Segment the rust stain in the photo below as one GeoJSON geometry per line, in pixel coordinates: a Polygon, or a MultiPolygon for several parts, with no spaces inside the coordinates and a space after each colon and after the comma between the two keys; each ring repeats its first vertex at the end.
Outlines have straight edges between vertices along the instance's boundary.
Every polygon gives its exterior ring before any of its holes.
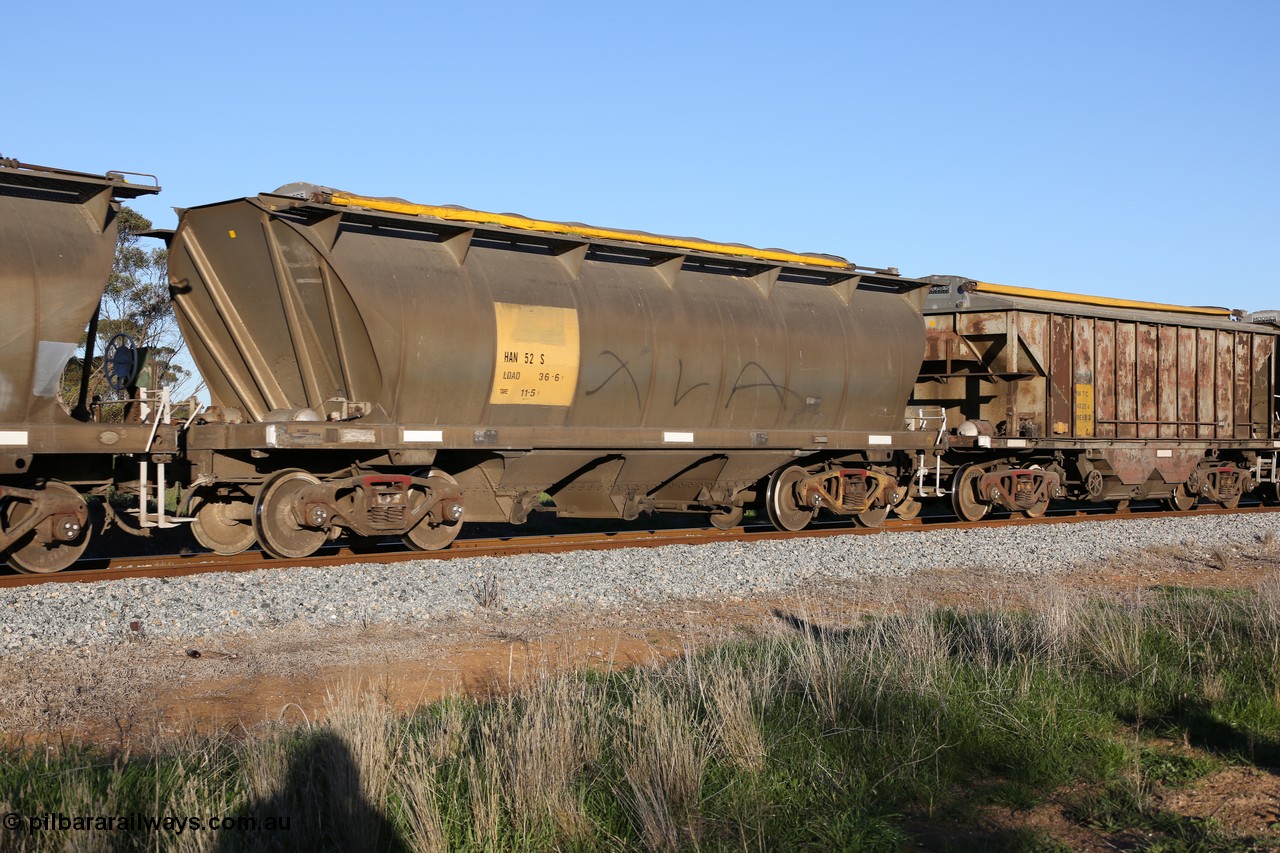
{"type": "Polygon", "coordinates": [[[1177,418],[1179,422],[1177,433],[1179,438],[1191,438],[1196,436],[1196,402],[1197,398],[1196,339],[1195,330],[1190,328],[1178,328],[1177,335],[1176,384],[1177,392],[1177,418]]]}
{"type": "Polygon", "coordinates": [[[1158,332],[1158,378],[1156,388],[1157,396],[1158,436],[1164,438],[1175,438],[1178,432],[1178,329],[1172,326],[1160,326],[1158,332]]]}

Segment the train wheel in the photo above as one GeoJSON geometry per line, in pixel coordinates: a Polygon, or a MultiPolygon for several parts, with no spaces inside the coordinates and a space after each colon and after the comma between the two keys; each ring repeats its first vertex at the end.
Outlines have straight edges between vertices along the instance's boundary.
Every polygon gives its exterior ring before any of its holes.
{"type": "Polygon", "coordinates": [[[971,464],[964,466],[957,470],[953,480],[952,503],[954,512],[960,519],[971,522],[980,520],[989,512],[990,505],[981,501],[978,492],[978,483],[983,474],[981,467],[971,464]]]}
{"type": "MultiPolygon", "coordinates": [[[[409,548],[422,551],[433,551],[445,549],[458,537],[462,524],[461,520],[452,522],[438,521],[429,516],[424,518],[403,536],[403,541],[409,548]]],[[[428,480],[438,480],[441,484],[456,485],[457,480],[444,471],[434,470],[427,475],[428,480]]]]}
{"type": "Polygon", "coordinates": [[[922,501],[911,497],[905,497],[893,507],[895,515],[899,518],[907,521],[912,520],[919,516],[923,506],[922,501]]]}
{"type": "Polygon", "coordinates": [[[327,530],[304,527],[296,520],[292,505],[298,493],[311,485],[319,484],[319,480],[311,474],[298,470],[287,470],[278,473],[269,479],[255,501],[253,517],[253,529],[264,551],[274,557],[285,559],[299,559],[315,553],[328,538],[327,530]]]}
{"type": "MultiPolygon", "coordinates": [[[[30,574],[53,573],[67,568],[83,555],[91,538],[91,524],[83,524],[71,540],[47,539],[40,535],[40,529],[29,531],[11,547],[6,556],[8,563],[19,572],[30,574]]],[[[84,501],[80,494],[68,485],[58,482],[49,482],[44,489],[55,499],[84,506],[84,501]]],[[[7,528],[11,528],[25,521],[34,510],[30,503],[12,502],[5,514],[4,523],[7,528]]]]}
{"type": "Polygon", "coordinates": [[[766,508],[770,521],[779,529],[789,531],[798,531],[807,526],[814,516],[814,512],[809,508],[800,504],[796,497],[795,486],[808,475],[802,468],[793,466],[775,471],[770,478],[766,494],[766,508]]]}
{"type": "Polygon", "coordinates": [[[866,528],[875,528],[881,526],[887,518],[890,507],[886,506],[882,506],[863,511],[852,516],[857,525],[866,528]]]}
{"type": "Polygon", "coordinates": [[[1240,497],[1238,494],[1232,497],[1221,499],[1218,502],[1221,507],[1228,510],[1233,510],[1239,507],[1240,497]]]}
{"type": "Polygon", "coordinates": [[[246,501],[208,499],[200,498],[194,511],[194,520],[191,527],[193,536],[200,545],[221,556],[234,556],[250,548],[257,540],[257,534],[252,522],[253,513],[252,506],[246,501]]]}
{"type": "Polygon", "coordinates": [[[1188,511],[1194,508],[1198,502],[1198,495],[1194,492],[1188,490],[1185,484],[1178,484],[1174,488],[1171,496],[1164,500],[1172,510],[1179,511],[1188,511]]]}
{"type": "Polygon", "coordinates": [[[1258,494],[1261,501],[1264,505],[1274,506],[1280,503],[1280,484],[1272,483],[1265,483],[1258,489],[1258,494]]]}
{"type": "Polygon", "coordinates": [[[709,516],[710,523],[716,528],[722,530],[727,530],[735,527],[739,525],[744,517],[745,511],[744,507],[737,506],[725,511],[720,511],[712,512],[709,516]]]}
{"type": "Polygon", "coordinates": [[[1034,504],[1029,508],[1011,513],[1011,517],[1017,517],[1033,519],[1043,517],[1047,511],[1050,501],[1046,499],[1034,504]]]}

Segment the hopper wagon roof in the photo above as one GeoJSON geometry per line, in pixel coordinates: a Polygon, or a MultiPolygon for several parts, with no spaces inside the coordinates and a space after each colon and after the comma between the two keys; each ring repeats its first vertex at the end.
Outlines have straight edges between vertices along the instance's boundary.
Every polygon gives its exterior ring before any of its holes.
{"type": "Polygon", "coordinates": [[[311,210],[324,217],[338,213],[354,222],[430,223],[436,226],[543,242],[562,252],[586,244],[633,257],[639,262],[659,264],[680,256],[741,267],[749,275],[771,268],[782,268],[788,279],[831,285],[857,277],[863,284],[903,292],[926,286],[927,282],[902,277],[896,268],[863,267],[836,255],[798,252],[622,229],[593,226],[581,223],[542,220],[511,213],[496,213],[455,206],[417,204],[400,199],[363,196],[312,184],[294,183],[258,197],[258,202],[274,209],[311,210]]]}
{"type": "Polygon", "coordinates": [[[926,314],[1012,310],[1029,310],[1114,319],[1139,320],[1156,323],[1239,328],[1240,322],[1266,323],[1265,314],[1274,312],[1257,312],[1251,316],[1242,311],[1213,306],[1193,306],[1028,288],[985,282],[954,276],[930,276],[923,279],[931,285],[924,308],[926,314]]]}
{"type": "Polygon", "coordinates": [[[157,193],[161,190],[154,175],[110,171],[101,175],[22,163],[15,159],[0,157],[0,186],[12,193],[38,193],[53,199],[82,204],[106,188],[110,189],[114,198],[129,199],[157,193]],[[130,182],[129,177],[150,179],[150,183],[130,182]]]}

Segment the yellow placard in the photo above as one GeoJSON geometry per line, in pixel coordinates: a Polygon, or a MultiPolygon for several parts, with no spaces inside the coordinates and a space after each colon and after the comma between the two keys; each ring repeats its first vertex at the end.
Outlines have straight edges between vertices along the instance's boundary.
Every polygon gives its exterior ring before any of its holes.
{"type": "Polygon", "coordinates": [[[1094,433],[1094,419],[1095,415],[1094,402],[1094,386],[1090,384],[1075,384],[1075,433],[1077,437],[1092,437],[1094,433]]]}
{"type": "Polygon", "coordinates": [[[572,404],[576,389],[580,362],[578,317],[576,309],[494,302],[497,336],[496,360],[490,400],[491,404],[567,406],[572,404]]]}

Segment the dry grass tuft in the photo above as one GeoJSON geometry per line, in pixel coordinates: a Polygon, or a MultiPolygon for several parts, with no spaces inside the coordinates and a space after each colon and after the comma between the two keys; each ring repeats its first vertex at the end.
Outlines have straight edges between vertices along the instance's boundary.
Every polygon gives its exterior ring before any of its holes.
{"type": "Polygon", "coordinates": [[[474,582],[472,586],[472,594],[477,606],[483,609],[495,609],[500,605],[502,598],[501,584],[496,575],[492,573],[486,573],[482,578],[474,582]]]}
{"type": "Polygon", "coordinates": [[[742,671],[735,669],[714,669],[707,677],[704,687],[713,710],[714,733],[718,742],[732,763],[744,772],[757,773],[764,769],[767,752],[758,717],[760,704],[750,681],[742,671]]]}
{"type": "Polygon", "coordinates": [[[622,733],[621,752],[622,769],[629,791],[621,792],[629,803],[646,850],[673,851],[696,846],[699,838],[698,801],[707,759],[707,740],[693,719],[692,707],[682,707],[680,698],[667,697],[656,683],[656,676],[640,680],[622,733]]]}
{"type": "Polygon", "coordinates": [[[502,783],[501,768],[503,756],[497,752],[494,736],[499,722],[491,719],[481,723],[478,733],[478,740],[467,759],[468,798],[472,823],[473,843],[483,849],[497,849],[501,846],[502,830],[502,783]]]}
{"type": "Polygon", "coordinates": [[[360,797],[367,802],[385,802],[400,745],[392,742],[397,730],[392,708],[385,698],[387,690],[363,691],[348,683],[329,693],[326,699],[326,725],[350,753],[351,762],[330,769],[339,775],[330,782],[340,785],[340,795],[353,801],[360,797]]]}
{"type": "Polygon", "coordinates": [[[1210,555],[1211,559],[1211,565],[1221,571],[1230,571],[1237,567],[1237,554],[1225,546],[1216,546],[1211,549],[1210,555]]]}
{"type": "Polygon", "coordinates": [[[417,742],[410,743],[392,779],[400,795],[405,819],[403,823],[408,827],[406,842],[411,849],[423,853],[444,853],[450,848],[441,813],[441,787],[438,777],[438,765],[429,746],[417,742]]]}
{"type": "Polygon", "coordinates": [[[1104,671],[1122,680],[1133,679],[1145,670],[1141,640],[1144,624],[1149,613],[1136,601],[1127,607],[1091,607],[1081,616],[1081,644],[1084,652],[1101,666],[1104,671]]]}
{"type": "Polygon", "coordinates": [[[570,842],[582,842],[588,837],[591,827],[577,782],[584,770],[598,763],[602,692],[576,680],[546,678],[524,695],[503,700],[501,717],[509,723],[494,734],[496,751],[503,756],[502,774],[507,806],[517,828],[524,835],[553,837],[570,842]]]}

